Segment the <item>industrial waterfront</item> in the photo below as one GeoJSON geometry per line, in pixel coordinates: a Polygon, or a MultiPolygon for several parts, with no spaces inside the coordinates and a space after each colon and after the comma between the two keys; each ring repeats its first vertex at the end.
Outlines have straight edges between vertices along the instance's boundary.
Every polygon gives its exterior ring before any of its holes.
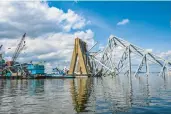
{"type": "Polygon", "coordinates": [[[85,113],[92,114],[96,113],[111,114],[160,114],[170,114],[171,110],[171,77],[167,77],[167,80],[155,75],[149,76],[151,77],[145,76],[146,77],[132,78],[131,84],[128,80],[128,77],[123,76],[117,77],[88,78],[62,79],[54,79],[26,80],[0,80],[0,114],[11,113],[24,114],[28,113],[37,114],[64,114],[85,113]]]}
{"type": "MultiPolygon", "coordinates": [[[[108,41],[108,45],[100,52],[91,53],[91,49],[88,51],[86,42],[78,38],[75,39],[74,47],[69,69],[60,70],[58,67],[54,68],[52,74],[45,73],[44,65],[29,63],[20,63],[13,59],[13,61],[7,62],[1,57],[1,67],[2,69],[0,83],[0,113],[4,114],[7,113],[12,113],[23,114],[28,113],[43,114],[41,113],[50,114],[63,114],[86,113],[91,114],[97,113],[112,114],[129,114],[136,113],[140,114],[153,113],[159,113],[170,114],[171,110],[171,79],[170,72],[171,62],[160,57],[150,52],[136,46],[120,38],[111,35],[108,41]],[[117,54],[115,50],[119,50],[122,55],[117,54]],[[54,79],[56,78],[63,78],[61,79],[54,79]]],[[[19,51],[17,56],[19,56],[19,51]]]]}
{"type": "Polygon", "coordinates": [[[61,70],[57,67],[53,69],[53,72],[49,74],[45,73],[45,65],[29,63],[20,63],[13,59],[13,61],[7,62],[1,57],[1,63],[0,96],[0,113],[4,114],[9,113],[26,114],[30,113],[41,114],[66,114],[85,113],[92,114],[96,113],[111,114],[129,114],[136,113],[140,114],[155,113],[159,113],[170,114],[171,110],[171,83],[170,68],[171,62],[164,59],[134,45],[122,39],[113,36],[109,36],[108,44],[102,51],[100,59],[97,56],[98,51],[94,54],[87,50],[86,42],[76,37],[72,57],[70,64],[70,68],[61,70]],[[116,54],[117,48],[122,46],[123,50],[118,50],[123,53],[119,58],[116,54]]]}
{"type": "Polygon", "coordinates": [[[170,37],[171,35],[169,22],[170,16],[169,12],[171,8],[168,2],[105,2],[88,2],[76,1],[72,2],[42,1],[15,1],[4,1],[0,3],[0,114],[171,114],[171,56],[170,37]]]}

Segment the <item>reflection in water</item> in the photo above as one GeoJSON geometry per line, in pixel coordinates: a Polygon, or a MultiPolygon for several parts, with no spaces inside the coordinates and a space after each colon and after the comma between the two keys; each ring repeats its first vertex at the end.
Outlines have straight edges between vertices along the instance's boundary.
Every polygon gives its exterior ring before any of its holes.
{"type": "Polygon", "coordinates": [[[141,113],[139,114],[148,113],[160,113],[171,114],[171,77],[167,76],[164,78],[154,75],[145,76],[145,75],[135,78],[134,76],[130,77],[120,75],[115,77],[89,78],[62,79],[58,79],[36,80],[0,80],[0,113],[4,114],[9,113],[26,114],[24,113],[49,114],[66,114],[85,113],[92,114],[96,113],[115,114],[124,114],[141,113]]]}
{"type": "Polygon", "coordinates": [[[84,112],[86,107],[85,105],[87,102],[90,94],[91,88],[91,84],[92,78],[89,78],[86,77],[82,78],[77,78],[76,80],[72,79],[74,80],[71,80],[70,84],[71,82],[71,93],[74,106],[74,108],[76,111],[77,112],[84,112]]]}
{"type": "Polygon", "coordinates": [[[43,94],[44,92],[44,80],[30,80],[29,83],[28,89],[29,95],[34,95],[38,93],[39,93],[43,94]]]}

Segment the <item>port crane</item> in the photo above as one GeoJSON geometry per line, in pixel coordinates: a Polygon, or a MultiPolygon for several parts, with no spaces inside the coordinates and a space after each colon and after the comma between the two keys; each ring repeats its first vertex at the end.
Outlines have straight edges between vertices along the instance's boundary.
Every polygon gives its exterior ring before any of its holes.
{"type": "Polygon", "coordinates": [[[25,46],[25,38],[26,34],[25,32],[21,39],[18,45],[17,46],[17,47],[12,58],[13,63],[15,63],[17,59],[19,56],[19,55],[24,48],[25,46]]]}
{"type": "Polygon", "coordinates": [[[0,51],[1,49],[3,45],[1,45],[0,47],[0,51]]]}
{"type": "Polygon", "coordinates": [[[16,61],[20,54],[23,49],[24,49],[25,45],[25,38],[26,34],[25,32],[21,39],[19,43],[18,44],[13,56],[12,57],[12,65],[11,66],[7,66],[4,70],[6,70],[10,72],[12,76],[13,75],[18,75],[18,73],[22,73],[19,75],[25,75],[26,74],[24,70],[22,65],[21,64],[16,62],[16,61]]]}
{"type": "MultiPolygon", "coordinates": [[[[2,59],[2,53],[0,53],[0,62],[2,59]]],[[[0,52],[1,50],[3,45],[0,46],[0,52]]]]}

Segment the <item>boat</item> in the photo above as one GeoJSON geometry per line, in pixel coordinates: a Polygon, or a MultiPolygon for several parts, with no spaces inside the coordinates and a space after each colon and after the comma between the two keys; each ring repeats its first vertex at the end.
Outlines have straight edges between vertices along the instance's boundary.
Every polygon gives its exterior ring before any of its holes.
{"type": "Polygon", "coordinates": [[[50,78],[75,78],[73,77],[75,76],[67,75],[67,73],[65,69],[63,70],[60,69],[56,67],[57,68],[53,68],[52,70],[52,73],[48,74],[46,74],[47,78],[49,77],[50,78]]]}

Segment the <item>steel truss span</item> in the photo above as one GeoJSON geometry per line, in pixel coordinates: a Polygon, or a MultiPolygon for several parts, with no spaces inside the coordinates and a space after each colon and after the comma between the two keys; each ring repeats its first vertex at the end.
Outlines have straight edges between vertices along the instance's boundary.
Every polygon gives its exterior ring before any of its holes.
{"type": "Polygon", "coordinates": [[[96,53],[90,53],[88,54],[91,62],[92,74],[94,74],[94,76],[100,75],[104,76],[124,74],[124,75],[131,76],[131,75],[136,76],[134,77],[140,76],[145,74],[148,75],[151,73],[157,73],[157,75],[165,77],[165,75],[169,75],[171,66],[171,62],[160,57],[150,52],[150,50],[146,50],[139,47],[120,38],[111,35],[108,40],[108,42],[106,46],[103,50],[96,53]]]}

